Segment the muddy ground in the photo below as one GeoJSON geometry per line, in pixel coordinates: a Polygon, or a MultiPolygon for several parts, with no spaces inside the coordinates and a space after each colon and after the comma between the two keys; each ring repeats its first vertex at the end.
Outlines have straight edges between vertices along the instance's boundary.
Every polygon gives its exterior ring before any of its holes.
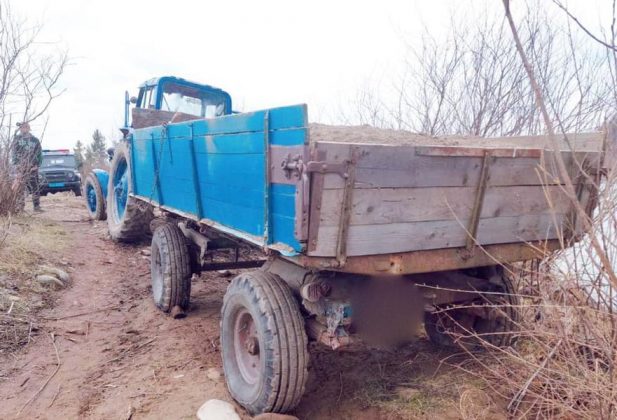
{"type": "MultiPolygon", "coordinates": [[[[141,251],[150,247],[148,241],[130,246],[113,243],[107,235],[106,223],[89,221],[81,199],[66,193],[43,198],[44,213],[34,216],[54,221],[65,231],[69,242],[60,255],[72,277],[72,284],[67,289],[49,292],[55,302],[52,308],[42,310],[37,317],[38,329],[33,330],[28,344],[11,354],[0,356],[0,418],[69,419],[75,418],[110,419],[193,419],[200,405],[211,397],[233,402],[227,391],[224,376],[216,377],[222,371],[219,344],[219,315],[224,293],[230,278],[215,272],[204,274],[193,282],[191,309],[186,319],[174,320],[157,311],[150,297],[149,261],[141,251]]],[[[336,353],[314,343],[310,345],[310,377],[305,396],[294,414],[301,419],[498,418],[504,417],[481,382],[453,367],[448,363],[467,363],[465,357],[434,346],[422,338],[416,342],[391,351],[372,349],[359,344],[336,353]]],[[[238,412],[245,418],[250,417],[237,405],[238,412]]]]}

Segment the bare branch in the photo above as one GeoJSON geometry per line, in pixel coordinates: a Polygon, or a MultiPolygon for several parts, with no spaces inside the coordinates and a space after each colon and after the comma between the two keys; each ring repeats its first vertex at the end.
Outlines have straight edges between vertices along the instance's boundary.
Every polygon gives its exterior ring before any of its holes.
{"type": "Polygon", "coordinates": [[[584,26],[576,16],[572,15],[568,8],[563,5],[559,0],[553,0],[551,1],[563,11],[565,12],[569,19],[575,22],[579,27],[581,29],[590,37],[595,41],[601,45],[613,51],[617,52],[617,49],[614,44],[607,43],[595,35],[588,29],[584,26]]]}

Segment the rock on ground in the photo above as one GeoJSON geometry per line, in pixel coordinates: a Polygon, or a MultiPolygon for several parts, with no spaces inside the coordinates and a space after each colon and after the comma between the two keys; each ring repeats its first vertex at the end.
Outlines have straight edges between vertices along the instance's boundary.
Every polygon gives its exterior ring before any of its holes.
{"type": "Polygon", "coordinates": [[[253,417],[253,420],[299,420],[296,416],[283,414],[273,413],[264,413],[253,417]]]}
{"type": "Polygon", "coordinates": [[[212,399],[205,402],[199,409],[197,413],[198,420],[241,420],[239,415],[236,413],[235,408],[232,404],[225,401],[214,399],[212,399]]]}
{"type": "Polygon", "coordinates": [[[42,285],[48,286],[52,286],[58,288],[63,288],[66,286],[65,285],[62,281],[57,278],[53,276],[47,275],[40,275],[36,276],[37,283],[38,282],[42,285]]]}
{"type": "Polygon", "coordinates": [[[222,374],[220,370],[221,369],[213,368],[215,367],[207,369],[206,374],[207,377],[212,380],[217,381],[221,379],[222,374]]]}

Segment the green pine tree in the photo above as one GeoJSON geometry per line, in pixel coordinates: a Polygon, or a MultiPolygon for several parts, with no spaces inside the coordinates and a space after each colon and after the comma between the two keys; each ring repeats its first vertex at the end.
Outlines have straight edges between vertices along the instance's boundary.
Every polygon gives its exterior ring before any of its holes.
{"type": "Polygon", "coordinates": [[[76,165],[78,169],[81,169],[84,163],[85,158],[84,155],[84,148],[83,143],[79,140],[78,140],[75,145],[74,149],[73,149],[75,157],[76,165]]]}
{"type": "Polygon", "coordinates": [[[85,153],[86,161],[95,166],[106,165],[107,158],[106,149],[106,139],[98,129],[95,129],[92,136],[92,142],[88,146],[85,153]]]}

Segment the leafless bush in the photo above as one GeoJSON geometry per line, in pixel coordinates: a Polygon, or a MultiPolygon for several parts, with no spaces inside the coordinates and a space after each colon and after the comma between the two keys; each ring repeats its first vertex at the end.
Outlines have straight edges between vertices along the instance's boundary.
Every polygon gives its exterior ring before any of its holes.
{"type": "MultiPolygon", "coordinates": [[[[63,91],[57,86],[67,63],[67,52],[50,49],[48,44],[37,43],[41,27],[15,14],[11,9],[8,1],[0,0],[0,216],[5,220],[11,220],[3,216],[9,216],[20,209],[24,194],[25,181],[29,174],[24,173],[24,167],[12,161],[13,132],[15,122],[31,122],[45,114],[53,100],[63,91]]],[[[0,226],[0,232],[6,231],[6,226],[0,226]]]]}
{"type": "MultiPolygon", "coordinates": [[[[450,29],[445,37],[435,37],[433,29],[426,27],[420,45],[411,42],[403,71],[398,80],[385,81],[376,86],[367,85],[356,94],[339,116],[344,123],[367,124],[383,128],[401,129],[433,135],[469,135],[486,137],[545,133],[546,126],[541,114],[535,106],[534,95],[503,16],[492,10],[475,10],[466,13],[458,13],[450,18],[450,29]]],[[[596,44],[540,1],[530,1],[519,25],[519,33],[524,50],[532,62],[544,96],[550,105],[550,119],[565,131],[595,130],[601,125],[606,115],[617,108],[616,69],[617,60],[612,53],[596,44]]],[[[616,36],[612,28],[608,38],[616,36]]]]}
{"type": "MultiPolygon", "coordinates": [[[[607,177],[599,177],[599,168],[587,168],[581,164],[585,182],[591,183],[597,194],[594,213],[589,213],[580,206],[576,180],[571,179],[565,171],[559,171],[564,183],[562,187],[571,200],[573,220],[579,225],[559,226],[563,230],[561,237],[566,248],[560,252],[548,255],[537,264],[523,264],[513,268],[510,274],[519,279],[517,317],[511,316],[511,305],[493,305],[502,317],[515,325],[510,334],[518,336],[518,347],[497,348],[490,342],[459,323],[455,338],[481,367],[470,370],[487,380],[494,391],[509,401],[507,408],[514,417],[609,419],[617,417],[617,279],[615,273],[617,266],[617,168],[614,163],[614,145],[617,129],[617,120],[613,119],[607,126],[608,158],[603,164],[607,177]],[[564,231],[575,231],[577,226],[582,228],[583,235],[573,244],[564,231]],[[465,344],[472,340],[490,351],[481,355],[465,344]]],[[[507,16],[518,52],[528,77],[532,95],[542,119],[539,124],[549,133],[549,137],[556,139],[556,127],[585,127],[589,119],[588,109],[565,94],[565,102],[555,101],[561,94],[551,89],[550,66],[544,66],[525,50],[509,8],[509,0],[504,0],[507,16]]],[[[609,40],[609,54],[614,54],[615,36],[609,40]]],[[[558,166],[565,165],[557,153],[558,166]]],[[[584,86],[577,80],[576,86],[584,86]]],[[[601,105],[600,101],[591,108],[601,105]]]]}
{"type": "Polygon", "coordinates": [[[494,393],[507,402],[507,409],[514,418],[554,418],[611,419],[617,417],[617,290],[610,274],[617,266],[617,172],[613,170],[608,178],[601,182],[592,227],[579,241],[561,251],[546,255],[543,259],[506,267],[511,278],[515,279],[516,298],[488,300],[484,303],[503,318],[502,324],[510,324],[514,328],[504,333],[516,337],[516,345],[500,348],[484,335],[478,334],[457,318],[458,305],[444,311],[455,327],[450,329],[452,338],[471,358],[458,366],[484,380],[494,393]],[[591,246],[592,237],[602,244],[600,251],[591,246]],[[515,307],[507,302],[519,302],[515,307]],[[609,260],[611,267],[603,265],[609,260]],[[603,259],[597,252],[603,252],[603,259]]]}

